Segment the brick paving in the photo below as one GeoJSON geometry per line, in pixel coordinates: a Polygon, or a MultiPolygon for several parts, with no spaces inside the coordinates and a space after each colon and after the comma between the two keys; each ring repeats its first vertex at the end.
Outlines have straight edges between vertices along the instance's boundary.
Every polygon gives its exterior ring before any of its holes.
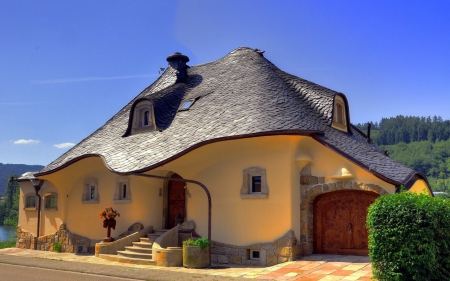
{"type": "Polygon", "coordinates": [[[233,265],[213,264],[211,268],[205,269],[192,269],[180,267],[159,267],[147,265],[135,265],[108,261],[91,255],[80,255],[68,253],[59,253],[13,248],[0,249],[0,263],[14,264],[89,273],[132,278],[133,279],[150,278],[158,280],[189,280],[191,276],[195,280],[215,280],[244,278],[266,280],[318,280],[322,281],[333,280],[372,280],[372,275],[369,257],[353,256],[325,255],[315,255],[304,257],[296,261],[284,263],[269,267],[254,267],[233,265]],[[54,261],[66,261],[63,267],[54,261]]]}

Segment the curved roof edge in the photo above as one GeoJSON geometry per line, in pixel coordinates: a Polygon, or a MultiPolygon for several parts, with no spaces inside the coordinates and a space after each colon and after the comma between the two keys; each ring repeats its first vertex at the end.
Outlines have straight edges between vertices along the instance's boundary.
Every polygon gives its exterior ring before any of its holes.
{"type": "Polygon", "coordinates": [[[324,131],[310,130],[280,130],[278,131],[272,131],[241,135],[223,137],[204,141],[191,146],[184,150],[164,160],[142,169],[123,172],[116,171],[109,166],[104,156],[100,154],[87,154],[77,157],[66,162],[62,165],[54,169],[47,171],[34,174],[36,177],[48,175],[63,169],[74,163],[86,158],[93,157],[100,157],[102,160],[106,168],[112,172],[115,173],[124,175],[132,173],[140,173],[148,171],[157,168],[170,162],[192,151],[208,144],[224,141],[257,137],[269,136],[284,135],[312,136],[317,134],[322,135],[324,131]]]}
{"type": "Polygon", "coordinates": [[[421,172],[415,172],[408,178],[404,184],[405,190],[409,190],[415,184],[417,180],[424,180],[428,189],[428,190],[433,197],[434,197],[434,195],[427,178],[426,175],[421,172]]]}

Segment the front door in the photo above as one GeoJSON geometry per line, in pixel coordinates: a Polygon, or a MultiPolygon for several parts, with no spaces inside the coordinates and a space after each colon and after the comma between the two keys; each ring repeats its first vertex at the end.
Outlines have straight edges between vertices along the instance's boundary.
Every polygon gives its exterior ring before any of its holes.
{"type": "MultiPolygon", "coordinates": [[[[176,223],[177,217],[184,219],[185,215],[185,187],[184,189],[185,184],[184,182],[176,181],[169,181],[168,186],[168,221],[167,225],[168,225],[170,230],[178,224],[176,223]]],[[[171,178],[177,178],[182,179],[182,177],[177,174],[173,174],[171,178]]]]}
{"type": "Polygon", "coordinates": [[[379,195],[372,192],[359,191],[353,190],[344,190],[323,194],[318,196],[314,203],[314,253],[355,255],[368,255],[368,232],[365,225],[369,206],[373,203],[379,195]]]}

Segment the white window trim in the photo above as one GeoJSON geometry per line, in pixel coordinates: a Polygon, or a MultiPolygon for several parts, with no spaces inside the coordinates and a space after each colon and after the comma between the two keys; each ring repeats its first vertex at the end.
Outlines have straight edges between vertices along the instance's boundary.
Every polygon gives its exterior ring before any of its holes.
{"type": "Polygon", "coordinates": [[[267,183],[266,175],[266,171],[264,168],[258,167],[250,167],[243,170],[243,183],[240,192],[240,197],[244,199],[249,198],[268,198],[269,190],[267,183]],[[257,192],[253,193],[251,192],[252,188],[252,177],[254,177],[255,176],[260,176],[261,178],[261,192],[257,192]]]}
{"type": "Polygon", "coordinates": [[[97,179],[92,178],[84,180],[84,184],[82,198],[82,203],[93,204],[99,203],[98,183],[97,179]],[[95,186],[94,197],[92,200],[90,197],[90,188],[93,186],[95,186]]]}
{"type": "Polygon", "coordinates": [[[26,211],[30,211],[37,210],[37,207],[38,201],[37,197],[35,193],[29,193],[24,196],[24,208],[22,208],[26,211]],[[27,202],[29,197],[34,197],[35,199],[35,206],[33,207],[28,207],[27,202]]]}
{"type": "Polygon", "coordinates": [[[113,201],[115,203],[122,204],[131,203],[131,195],[130,182],[130,178],[128,177],[118,177],[116,180],[116,187],[114,196],[113,201]],[[127,188],[126,191],[126,197],[122,199],[122,188],[125,183],[127,188]]]}
{"type": "Polygon", "coordinates": [[[43,203],[44,207],[44,210],[57,210],[58,208],[58,194],[54,192],[47,192],[49,193],[45,193],[43,198],[44,204],[43,203]],[[56,207],[51,207],[47,208],[46,205],[46,201],[49,196],[54,196],[56,201],[56,207]]]}
{"type": "Polygon", "coordinates": [[[142,101],[138,103],[134,109],[132,127],[132,133],[137,133],[151,130],[155,130],[156,127],[155,124],[154,112],[152,103],[149,101],[142,101]],[[148,125],[143,125],[146,111],[149,111],[148,121],[148,125]]]}

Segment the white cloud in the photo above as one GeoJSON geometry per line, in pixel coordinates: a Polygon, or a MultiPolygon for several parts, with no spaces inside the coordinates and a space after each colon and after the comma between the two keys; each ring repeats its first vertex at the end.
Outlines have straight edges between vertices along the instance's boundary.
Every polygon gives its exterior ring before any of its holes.
{"type": "Polygon", "coordinates": [[[67,143],[56,144],[52,145],[55,147],[61,149],[73,147],[75,145],[74,143],[66,142],[67,143]]]}
{"type": "Polygon", "coordinates": [[[32,139],[27,140],[23,139],[20,139],[15,141],[12,143],[17,144],[37,144],[41,142],[38,140],[30,140],[32,139]]]}
{"type": "Polygon", "coordinates": [[[94,81],[109,80],[131,79],[150,77],[154,77],[158,75],[143,74],[141,75],[130,75],[124,76],[102,77],[94,77],[72,78],[58,79],[40,80],[36,80],[30,82],[33,84],[52,84],[63,83],[84,82],[94,81]]]}

